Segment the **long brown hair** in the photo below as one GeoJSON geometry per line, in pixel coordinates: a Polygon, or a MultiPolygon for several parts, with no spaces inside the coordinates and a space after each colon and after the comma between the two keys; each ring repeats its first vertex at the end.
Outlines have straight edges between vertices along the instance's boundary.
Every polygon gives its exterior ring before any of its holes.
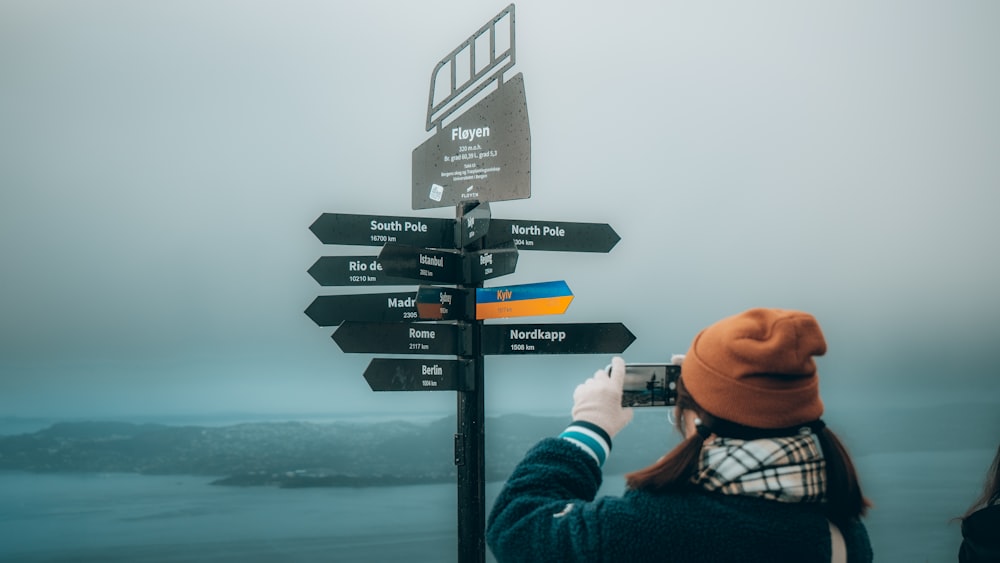
{"type": "MultiPolygon", "coordinates": [[[[864,515],[871,504],[862,494],[858,477],[853,463],[846,449],[836,435],[823,424],[816,433],[825,456],[827,481],[826,502],[826,516],[836,524],[842,525],[851,519],[864,515]]],[[[696,489],[691,480],[695,473],[703,444],[706,437],[702,432],[694,432],[666,455],[652,465],[626,475],[627,486],[631,489],[659,492],[696,489]]],[[[698,405],[685,388],[682,376],[678,381],[676,428],[683,434],[686,427],[684,411],[693,411],[704,425],[717,435],[747,439],[794,434],[794,429],[765,430],[752,428],[713,416],[698,405]]]]}
{"type": "Polygon", "coordinates": [[[967,518],[980,509],[993,504],[1000,503],[1000,445],[998,445],[997,452],[987,473],[982,493],[962,517],[962,519],[967,518]]]}

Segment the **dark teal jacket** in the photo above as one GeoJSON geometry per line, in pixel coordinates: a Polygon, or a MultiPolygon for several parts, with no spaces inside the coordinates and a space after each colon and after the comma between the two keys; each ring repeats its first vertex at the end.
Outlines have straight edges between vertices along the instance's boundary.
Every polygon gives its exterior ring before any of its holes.
{"type": "Polygon", "coordinates": [[[961,528],[963,539],[960,549],[959,558],[960,563],[1000,563],[1000,503],[982,509],[972,514],[962,522],[961,528]]]}
{"type": "MultiPolygon", "coordinates": [[[[498,562],[558,562],[562,561],[643,563],[647,562],[768,563],[789,561],[830,563],[831,553],[829,526],[819,504],[785,503],[763,499],[719,494],[697,490],[669,493],[627,491],[623,497],[604,497],[594,500],[601,483],[601,472],[597,462],[574,443],[551,437],[534,446],[515,469],[496,500],[488,520],[487,541],[498,562]]],[[[857,520],[842,530],[848,550],[849,563],[869,563],[873,558],[866,528],[857,520]]]]}

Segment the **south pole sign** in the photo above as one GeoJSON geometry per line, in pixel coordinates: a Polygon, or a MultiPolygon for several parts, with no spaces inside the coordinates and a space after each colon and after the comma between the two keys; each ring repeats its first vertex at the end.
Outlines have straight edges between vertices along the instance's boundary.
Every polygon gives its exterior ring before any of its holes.
{"type": "Polygon", "coordinates": [[[375,246],[382,246],[387,243],[396,243],[432,247],[446,247],[451,245],[454,238],[454,221],[449,219],[421,218],[379,215],[361,215],[334,213],[322,213],[309,228],[322,243],[329,244],[375,246]]]}
{"type": "Polygon", "coordinates": [[[345,353],[406,355],[411,357],[373,358],[362,375],[373,391],[448,391],[457,393],[455,452],[458,496],[457,515],[459,563],[485,563],[485,355],[590,354],[619,354],[636,338],[621,322],[485,324],[501,319],[562,315],[576,298],[565,280],[485,287],[486,282],[515,272],[520,251],[608,253],[621,239],[608,224],[495,218],[490,203],[531,197],[531,151],[525,80],[521,74],[505,77],[515,64],[514,4],[510,4],[438,62],[432,71],[425,129],[433,134],[412,151],[411,205],[414,210],[453,206],[455,219],[323,212],[308,228],[324,245],[379,247],[377,254],[348,254],[319,257],[307,272],[322,287],[400,286],[389,292],[334,293],[317,296],[304,312],[319,327],[335,327],[330,338],[345,353]]]}

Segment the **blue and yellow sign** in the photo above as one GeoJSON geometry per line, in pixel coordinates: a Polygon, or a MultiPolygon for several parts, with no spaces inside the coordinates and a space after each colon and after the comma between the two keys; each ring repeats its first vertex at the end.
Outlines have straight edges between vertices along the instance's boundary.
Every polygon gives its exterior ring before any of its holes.
{"type": "Polygon", "coordinates": [[[564,280],[547,282],[489,288],[477,288],[476,293],[476,320],[484,319],[559,314],[564,314],[574,296],[564,280]]]}

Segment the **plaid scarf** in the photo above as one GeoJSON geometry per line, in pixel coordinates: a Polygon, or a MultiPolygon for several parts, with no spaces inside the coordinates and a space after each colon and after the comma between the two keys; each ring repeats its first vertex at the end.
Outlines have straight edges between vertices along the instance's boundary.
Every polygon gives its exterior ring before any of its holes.
{"type": "Polygon", "coordinates": [[[716,437],[705,442],[701,452],[697,472],[692,478],[693,482],[706,490],[728,494],[754,496],[785,502],[823,502],[826,490],[825,459],[815,434],[807,433],[795,436],[750,440],[716,437]]]}

